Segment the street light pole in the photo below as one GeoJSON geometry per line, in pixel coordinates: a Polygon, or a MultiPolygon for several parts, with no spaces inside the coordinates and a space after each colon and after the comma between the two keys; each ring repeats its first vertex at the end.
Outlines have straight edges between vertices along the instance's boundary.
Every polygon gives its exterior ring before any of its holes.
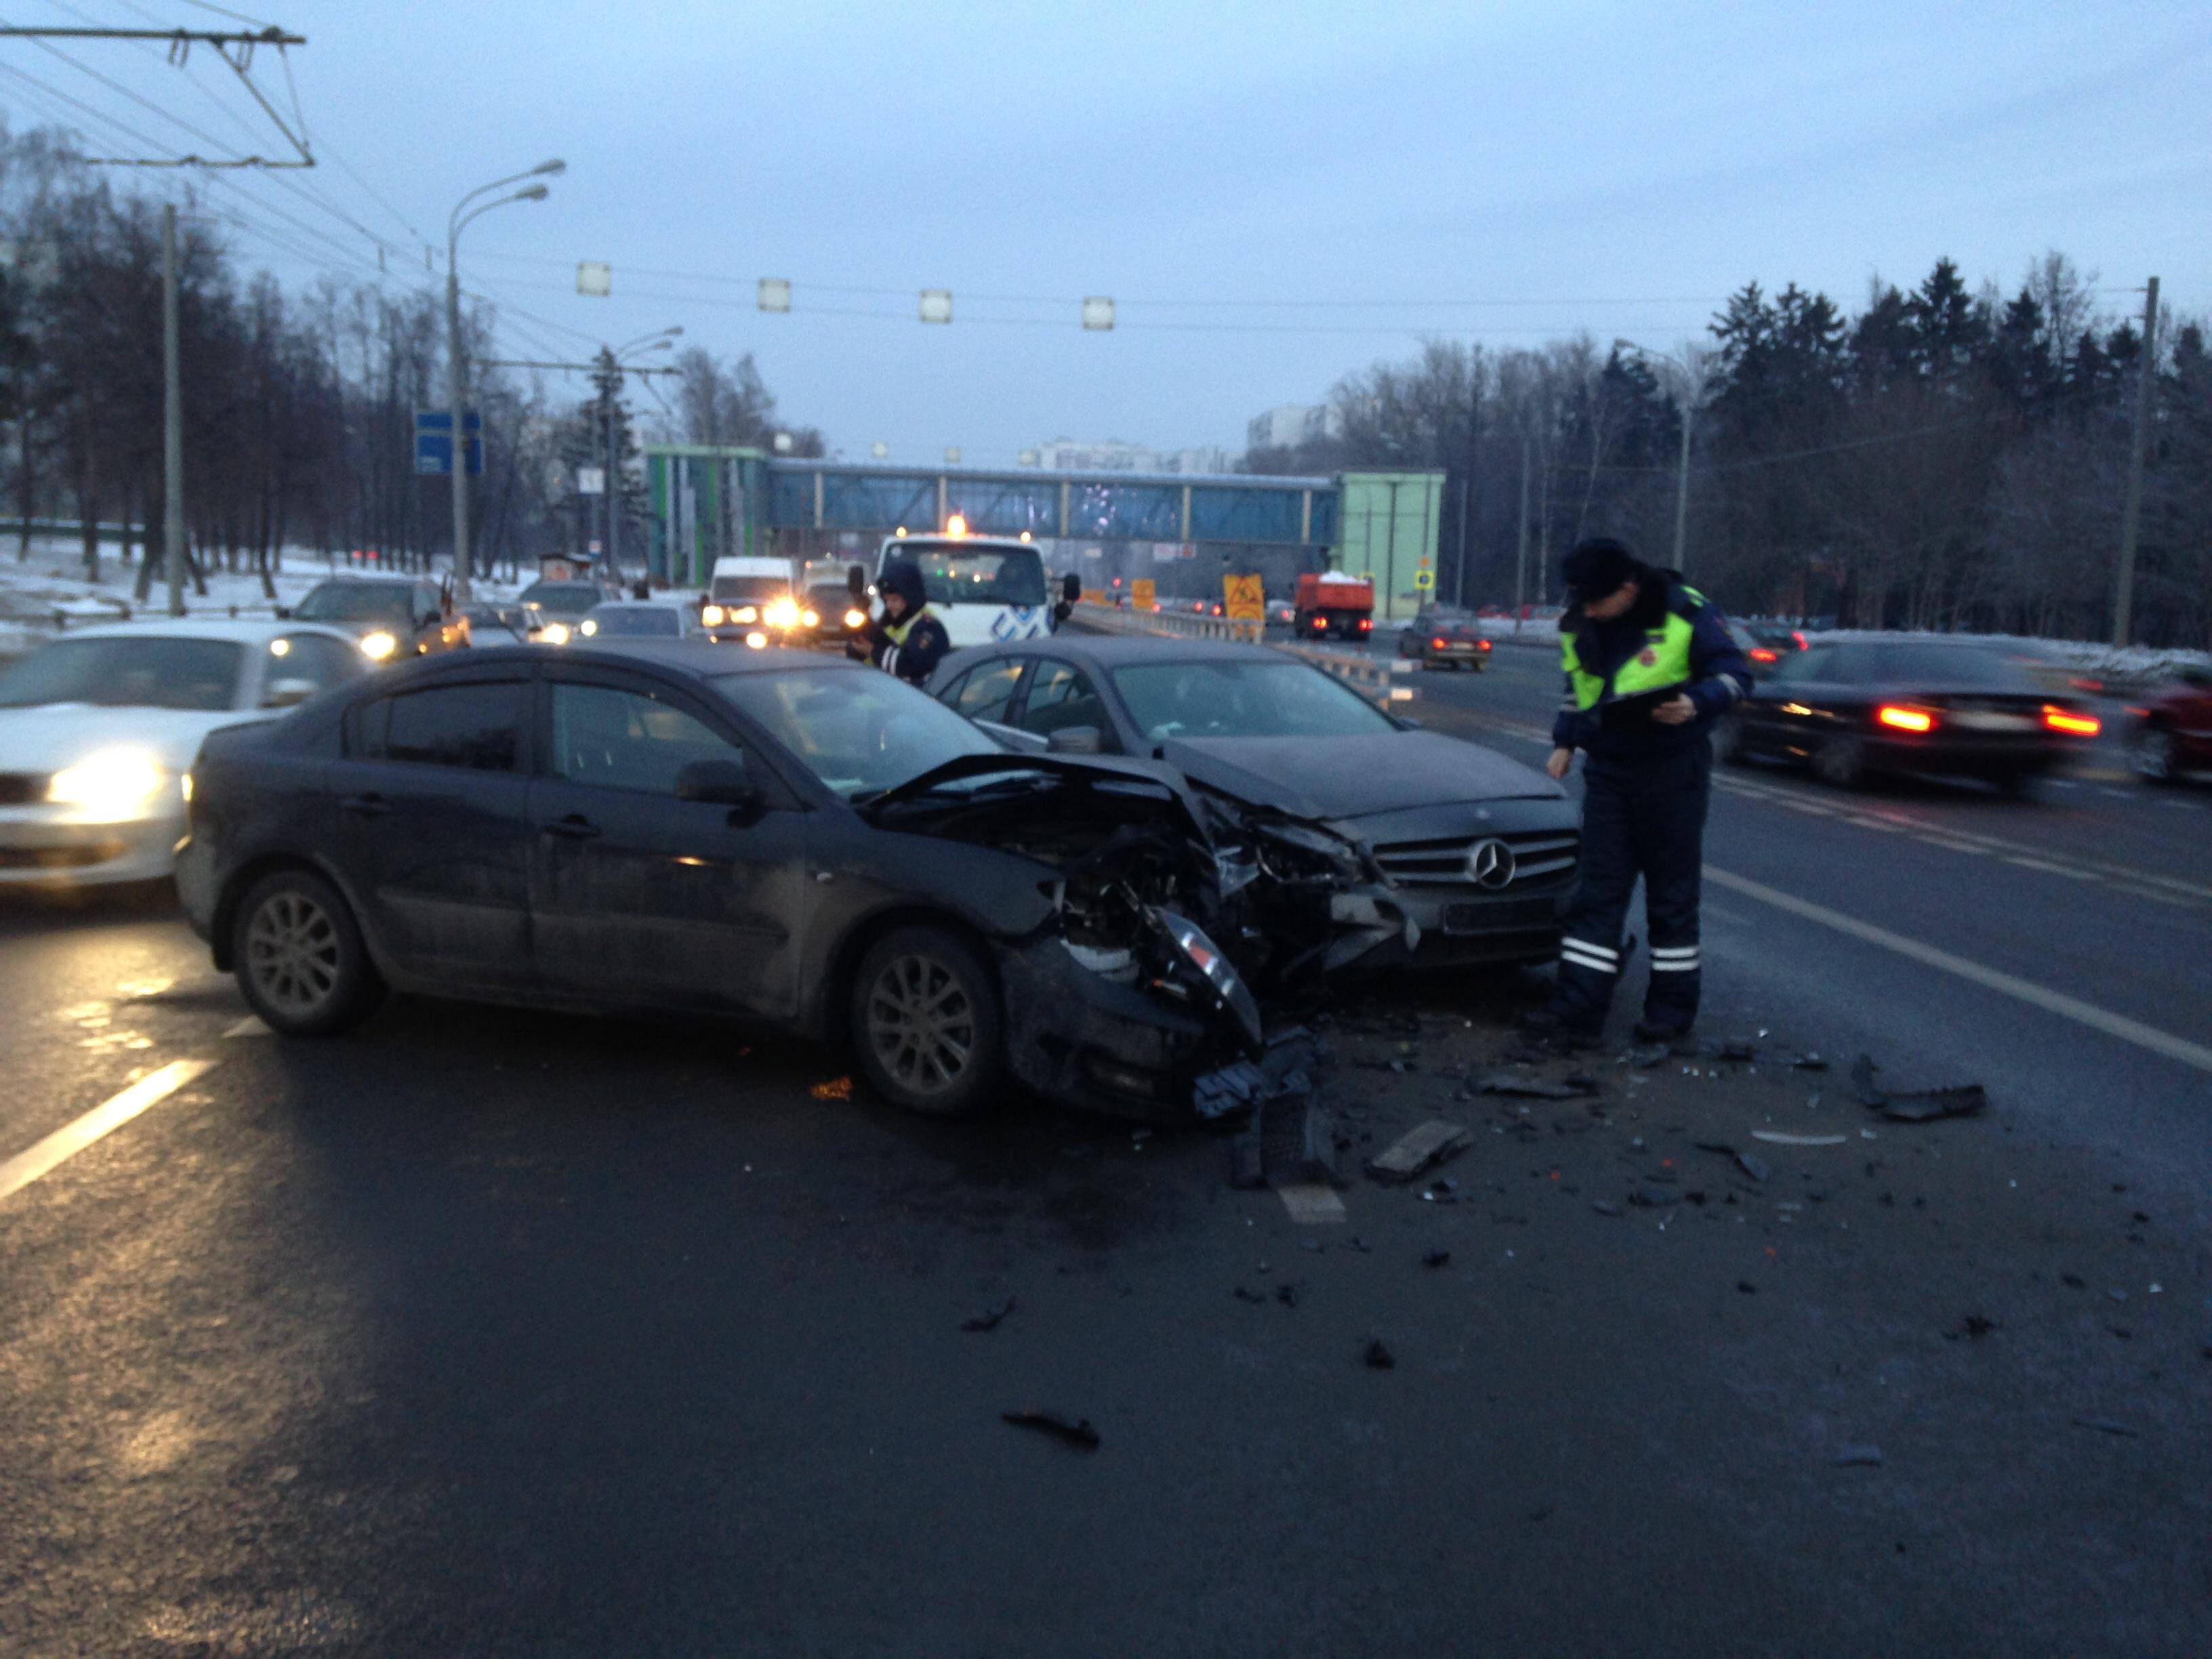
{"type": "Polygon", "coordinates": [[[620,458],[617,441],[616,401],[626,367],[620,360],[628,353],[639,349],[656,350],[672,349],[673,338],[683,334],[683,325],[672,325],[606,351],[607,380],[604,393],[607,465],[604,499],[605,503],[607,573],[618,583],[621,580],[619,556],[619,519],[620,458]]]}
{"type": "Polygon", "coordinates": [[[168,614],[175,617],[185,615],[183,589],[185,568],[183,487],[180,355],[175,211],[173,204],[165,204],[162,211],[164,386],[164,532],[168,614]]]}
{"type": "Polygon", "coordinates": [[[1656,356],[1637,343],[1618,337],[1613,343],[1615,351],[1630,351],[1650,365],[1664,368],[1679,409],[1680,432],[1673,546],[1673,568],[1680,574],[1685,570],[1686,533],[1686,509],[1693,418],[1697,380],[1690,369],[1673,358],[1656,356]]]}
{"type": "Polygon", "coordinates": [[[535,184],[483,204],[464,215],[463,210],[480,197],[538,176],[556,176],[565,171],[565,162],[555,158],[528,171],[483,185],[463,197],[449,217],[447,319],[448,330],[447,401],[451,427],[451,445],[453,589],[455,599],[465,604],[470,598],[472,568],[470,538],[465,398],[465,374],[460,319],[458,270],[458,239],[461,229],[481,214],[513,202],[544,200],[550,192],[544,184],[535,184]]]}

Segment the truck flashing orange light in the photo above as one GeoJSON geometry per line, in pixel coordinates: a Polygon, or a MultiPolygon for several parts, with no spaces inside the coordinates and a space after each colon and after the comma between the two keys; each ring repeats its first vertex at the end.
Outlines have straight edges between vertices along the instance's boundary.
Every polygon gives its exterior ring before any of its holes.
{"type": "Polygon", "coordinates": [[[963,537],[969,532],[969,526],[964,515],[954,514],[948,518],[945,528],[945,534],[950,537],[963,537]]]}

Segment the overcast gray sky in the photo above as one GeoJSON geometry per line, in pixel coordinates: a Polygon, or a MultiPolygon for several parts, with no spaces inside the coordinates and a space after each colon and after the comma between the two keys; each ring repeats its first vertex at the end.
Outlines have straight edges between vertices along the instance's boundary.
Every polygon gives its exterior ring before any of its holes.
{"type": "MultiPolygon", "coordinates": [[[[418,232],[440,245],[453,201],[477,185],[556,155],[569,163],[549,201],[489,214],[463,240],[464,283],[502,301],[515,356],[685,325],[687,343],[755,356],[785,411],[854,457],[880,439],[897,460],[934,460],[948,443],[984,465],[1054,435],[1241,447],[1246,419],[1275,403],[1317,401],[1340,374],[1441,335],[1522,345],[1579,330],[1671,348],[1746,280],[1815,286],[1856,309],[1874,273],[1910,285],[1942,254],[2008,289],[2050,247],[2098,274],[2115,313],[2152,271],[2180,312],[2212,310],[2212,15],[2202,0],[2116,3],[1651,3],[843,5],[242,0],[236,9],[309,37],[291,56],[301,109],[325,165],[294,180],[409,254],[392,268],[424,281],[418,232]],[[612,299],[574,293],[579,258],[613,264],[612,299]],[[923,287],[953,290],[950,327],[915,319],[923,287]],[[760,276],[791,279],[791,315],[755,309],[760,276]],[[1079,330],[1085,295],[1116,299],[1114,332],[1079,330]]],[[[302,282],[318,260],[356,276],[377,267],[369,238],[266,179],[218,191],[296,251],[242,236],[240,252],[302,282]],[[311,243],[279,210],[335,238],[311,243]]],[[[70,45],[70,54],[213,134],[245,144],[258,112],[203,53],[186,83],[152,51],[70,45]]],[[[212,8],[181,0],[7,0],[7,22],[222,25],[212,8]]],[[[66,64],[11,41],[3,59],[148,135],[208,149],[66,64]]],[[[0,105],[20,126],[57,107],[45,92],[0,76],[0,105]]],[[[289,110],[283,70],[264,58],[256,76],[289,110]]]]}

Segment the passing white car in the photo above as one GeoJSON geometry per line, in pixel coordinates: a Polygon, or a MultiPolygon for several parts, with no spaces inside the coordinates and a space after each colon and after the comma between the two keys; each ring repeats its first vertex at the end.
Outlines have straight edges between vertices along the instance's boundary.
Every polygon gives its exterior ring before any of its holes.
{"type": "Polygon", "coordinates": [[[0,674],[0,885],[80,885],[160,879],[173,872],[175,847],[185,833],[185,776],[204,736],[216,727],[265,718],[369,672],[374,665],[351,634],[340,627],[301,622],[182,620],[94,627],[56,639],[0,674]]]}

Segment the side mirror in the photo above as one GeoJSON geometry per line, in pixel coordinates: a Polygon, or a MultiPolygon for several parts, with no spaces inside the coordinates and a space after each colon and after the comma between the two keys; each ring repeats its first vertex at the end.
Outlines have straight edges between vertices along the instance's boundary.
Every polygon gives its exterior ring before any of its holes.
{"type": "Polygon", "coordinates": [[[1103,752],[1102,734],[1097,727],[1087,726],[1072,726],[1054,730],[1048,735],[1047,751],[1050,753],[1096,755],[1103,752]]]}
{"type": "Polygon", "coordinates": [[[289,678],[273,680],[265,687],[262,707],[265,708],[283,708],[294,707],[312,698],[320,689],[314,682],[302,678],[289,678]]]}
{"type": "Polygon", "coordinates": [[[1080,574],[1070,571],[1062,579],[1062,594],[1064,601],[1071,605],[1080,601],[1083,590],[1080,574]]]}
{"type": "Polygon", "coordinates": [[[273,607],[273,613],[277,620],[290,620],[293,615],[293,608],[288,605],[280,605],[273,607]]]}
{"type": "Polygon", "coordinates": [[[762,799],[761,791],[751,783],[744,764],[732,760],[708,760],[688,763],[678,772],[674,792],[678,799],[750,810],[757,807],[762,799]]]}
{"type": "Polygon", "coordinates": [[[855,563],[849,566],[847,575],[847,585],[849,595],[856,602],[864,601],[866,595],[866,573],[864,566],[855,563]]]}

